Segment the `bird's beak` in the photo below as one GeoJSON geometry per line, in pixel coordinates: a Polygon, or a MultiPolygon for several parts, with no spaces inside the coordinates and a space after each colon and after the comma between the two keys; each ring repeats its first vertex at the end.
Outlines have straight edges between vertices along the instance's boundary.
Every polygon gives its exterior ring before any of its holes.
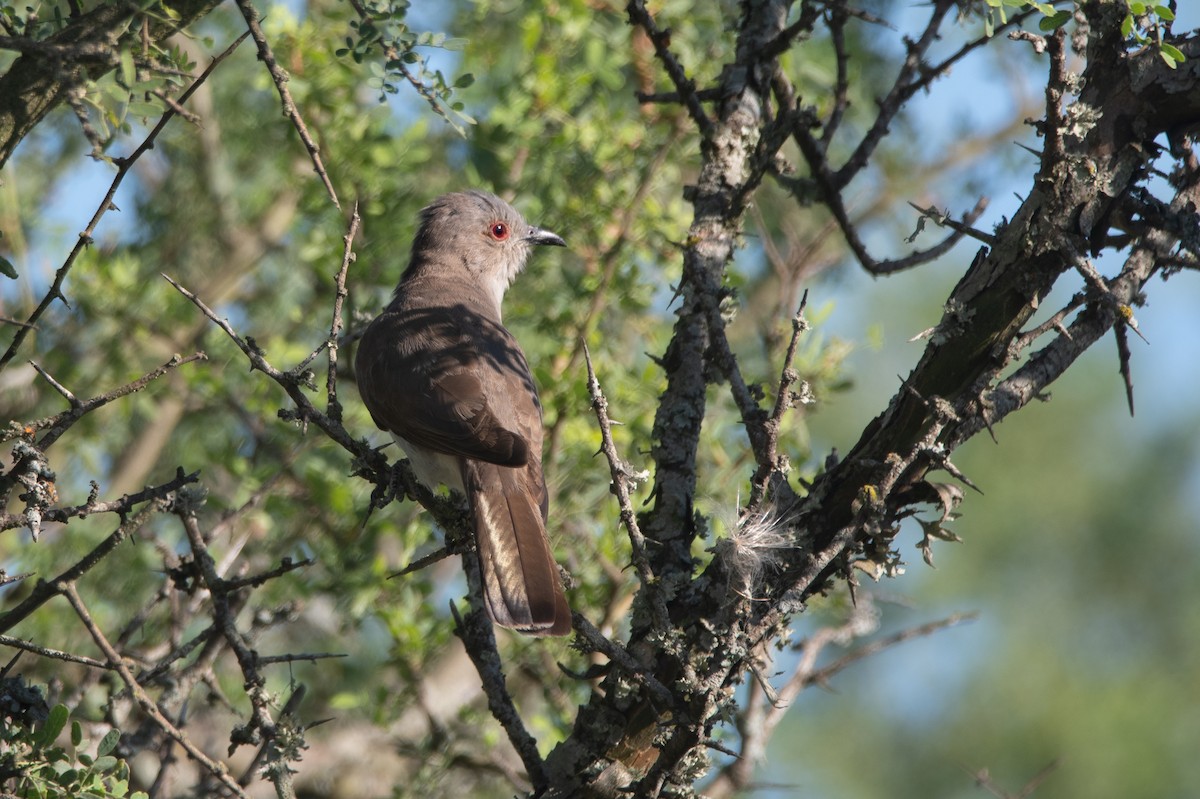
{"type": "Polygon", "coordinates": [[[553,232],[535,227],[531,227],[524,240],[531,244],[542,245],[549,245],[565,247],[566,243],[562,238],[553,232]]]}

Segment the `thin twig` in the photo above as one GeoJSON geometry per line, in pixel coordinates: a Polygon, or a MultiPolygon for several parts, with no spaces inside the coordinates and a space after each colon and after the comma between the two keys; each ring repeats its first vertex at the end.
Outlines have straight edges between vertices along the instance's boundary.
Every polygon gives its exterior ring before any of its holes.
{"type": "Polygon", "coordinates": [[[834,49],[836,66],[835,88],[833,94],[833,103],[828,117],[825,122],[821,140],[823,150],[827,151],[835,134],[840,127],[844,114],[849,105],[849,54],[846,47],[845,29],[849,16],[844,4],[837,4],[830,10],[829,25],[830,38],[834,49]]]}
{"type": "Polygon", "coordinates": [[[813,670],[806,674],[796,675],[797,684],[794,691],[787,689],[779,691],[780,699],[790,704],[796,693],[809,685],[826,683],[832,677],[852,664],[870,657],[883,650],[912,639],[928,636],[939,631],[966,622],[973,621],[979,617],[978,612],[964,612],[953,614],[945,618],[902,630],[866,644],[850,652],[821,668],[813,670]]]}
{"type": "MultiPolygon", "coordinates": [[[[975,239],[990,247],[994,247],[996,240],[995,236],[979,230],[963,222],[956,221],[947,214],[943,214],[936,207],[924,208],[910,201],[909,205],[922,214],[922,218],[927,218],[940,226],[949,228],[964,235],[975,239]]],[[[985,201],[981,198],[980,202],[986,205],[985,201]]]]}
{"type": "Polygon", "coordinates": [[[938,64],[928,65],[924,59],[929,50],[941,37],[939,29],[946,14],[958,5],[954,0],[935,0],[928,23],[918,40],[908,42],[908,50],[904,63],[887,95],[878,102],[879,111],[875,120],[844,164],[834,175],[833,184],[838,191],[845,188],[862,169],[866,167],[878,145],[888,133],[892,122],[908,100],[937,79],[949,73],[951,67],[974,50],[991,42],[1004,30],[1018,28],[1031,14],[1036,13],[1033,9],[1010,15],[1005,23],[996,26],[992,36],[981,36],[967,43],[938,64]]]}
{"type": "Polygon", "coordinates": [[[671,629],[670,617],[647,555],[645,538],[640,529],[630,495],[630,484],[648,478],[648,473],[637,473],[620,458],[611,434],[611,422],[608,416],[607,402],[595,373],[589,350],[584,342],[583,351],[588,371],[588,388],[592,406],[601,432],[601,449],[609,464],[611,479],[610,489],[617,498],[620,510],[620,518],[628,533],[631,544],[631,558],[642,587],[646,591],[655,627],[661,632],[671,629]]]}
{"type": "MultiPolygon", "coordinates": [[[[144,490],[136,501],[129,495],[115,502],[123,515],[129,511],[132,505],[150,499],[155,500],[128,518],[123,519],[118,528],[78,561],[50,581],[39,581],[28,596],[17,605],[0,616],[0,633],[6,632],[30,615],[44,603],[59,593],[61,586],[76,580],[96,565],[148,519],[150,515],[176,491],[184,485],[198,481],[198,473],[187,475],[180,470],[174,480],[160,486],[144,490]]],[[[101,512],[99,508],[94,506],[79,515],[101,512]]],[[[52,520],[52,514],[48,511],[44,518],[52,520]]]]}
{"type": "Polygon", "coordinates": [[[247,587],[258,587],[275,578],[299,569],[306,568],[316,562],[311,558],[306,558],[298,561],[294,561],[286,556],[278,567],[249,576],[224,581],[226,590],[232,591],[247,587]]]}
{"type": "Polygon", "coordinates": [[[322,181],[335,207],[341,208],[339,200],[321,159],[318,146],[312,138],[286,85],[290,78],[284,69],[280,67],[259,24],[260,17],[251,0],[235,0],[258,50],[258,59],[265,64],[270,74],[280,96],[284,111],[293,124],[312,161],[315,171],[322,181]]]}
{"type": "Polygon", "coordinates": [[[0,646],[6,646],[23,651],[27,651],[40,656],[80,664],[94,668],[110,670],[114,668],[110,663],[41,646],[25,640],[0,634],[0,646]]]}
{"type": "Polygon", "coordinates": [[[573,614],[573,626],[584,643],[592,650],[602,654],[628,674],[636,681],[646,686],[650,693],[667,707],[674,706],[676,699],[669,689],[661,683],[647,667],[640,663],[623,647],[618,643],[609,639],[584,616],[577,612],[573,614]]]}
{"type": "MultiPolygon", "coordinates": [[[[81,518],[100,513],[116,513],[124,516],[136,505],[149,500],[159,500],[168,499],[170,495],[184,485],[198,481],[199,472],[185,474],[179,471],[176,477],[166,483],[145,488],[141,491],[125,495],[115,500],[101,502],[93,498],[84,504],[61,508],[49,508],[44,513],[42,521],[65,524],[75,518],[81,518]]],[[[25,525],[24,515],[3,513],[0,517],[0,530],[14,529],[25,525]]]]}
{"type": "Polygon", "coordinates": [[[795,404],[790,388],[800,378],[793,365],[801,335],[810,328],[803,315],[807,307],[808,289],[804,290],[798,309],[792,319],[792,333],[781,367],[775,404],[769,417],[763,425],[766,435],[766,450],[751,481],[752,491],[748,507],[755,508],[765,498],[771,476],[778,468],[778,434],[784,413],[795,404]]]}
{"type": "Polygon", "coordinates": [[[282,387],[297,406],[294,418],[305,423],[314,423],[333,440],[364,463],[369,465],[378,472],[375,477],[384,482],[390,477],[385,458],[363,441],[352,438],[342,425],[317,409],[303,392],[298,379],[289,373],[283,372],[269,363],[257,345],[239,335],[226,320],[220,317],[196,295],[164,273],[164,278],[228,336],[250,361],[251,368],[262,372],[282,387]]]}
{"type": "Polygon", "coordinates": [[[343,328],[342,309],[344,301],[347,297],[346,282],[349,266],[356,259],[352,248],[361,220],[357,198],[353,206],[348,230],[344,237],[344,249],[341,267],[335,279],[336,288],[329,336],[327,340],[328,361],[327,384],[327,402],[326,411],[332,420],[341,422],[342,412],[337,396],[338,341],[343,328]]]}
{"type": "Polygon", "coordinates": [[[287,654],[268,656],[259,656],[258,661],[259,665],[267,665],[279,663],[308,662],[315,662],[322,659],[336,659],[350,657],[345,653],[333,653],[326,652],[322,653],[303,653],[287,654]]]}
{"type": "Polygon", "coordinates": [[[30,362],[42,377],[70,402],[72,408],[52,417],[19,425],[12,425],[0,434],[0,440],[7,440],[20,436],[28,436],[39,430],[50,429],[35,445],[44,452],[76,422],[85,415],[115,400],[139,391],[174,368],[198,361],[207,360],[207,355],[201,351],[186,357],[175,355],[166,363],[131,382],[106,393],[81,401],[56,381],[38,364],[30,362]]]}
{"type": "Polygon", "coordinates": [[[191,758],[211,774],[238,798],[249,799],[242,788],[231,776],[223,763],[210,758],[164,715],[153,700],[136,680],[131,671],[94,621],[79,595],[74,582],[68,582],[61,587],[61,592],[65,595],[94,641],[117,672],[141,709],[165,733],[179,744],[191,758]]]}
{"type": "Polygon", "coordinates": [[[212,599],[214,623],[234,653],[237,659],[254,706],[255,721],[260,708],[253,695],[253,687],[262,685],[264,681],[258,670],[258,654],[248,646],[242,633],[237,629],[235,616],[230,601],[230,594],[238,590],[216,573],[215,562],[209,552],[193,508],[188,506],[179,509],[178,513],[189,542],[194,560],[212,599]]]}
{"type": "MultiPolygon", "coordinates": [[[[536,741],[528,731],[506,687],[502,664],[497,649],[493,627],[482,607],[477,586],[471,592],[473,604],[477,605],[464,618],[452,602],[450,607],[456,623],[455,633],[462,641],[469,658],[479,674],[488,703],[489,712],[499,722],[522,761],[536,794],[541,794],[548,785],[548,778],[536,741]]],[[[468,562],[475,558],[474,552],[464,553],[464,565],[469,575],[478,571],[478,564],[468,562]]]]}
{"type": "Polygon", "coordinates": [[[687,111],[699,129],[702,136],[706,138],[712,134],[713,122],[703,108],[694,83],[687,75],[685,70],[670,48],[670,32],[659,29],[654,19],[647,9],[643,0],[631,0],[625,8],[632,25],[643,30],[654,46],[656,54],[678,92],[687,111]]]}
{"type": "MultiPolygon", "coordinates": [[[[783,73],[777,70],[772,80],[773,93],[784,110],[790,109],[796,123],[792,125],[791,135],[808,165],[812,181],[820,192],[821,198],[843,232],[843,236],[862,266],[871,273],[878,275],[895,273],[932,261],[951,249],[965,235],[957,228],[941,242],[925,250],[918,250],[902,258],[880,261],[871,256],[853,221],[842,197],[838,174],[830,167],[824,147],[810,130],[808,116],[799,110],[793,86],[783,73]]],[[[808,193],[810,183],[789,176],[776,174],[776,181],[799,196],[808,193]]],[[[981,199],[971,211],[964,216],[960,229],[967,230],[986,208],[987,200],[981,199]]]]}
{"type": "Polygon", "coordinates": [[[389,579],[405,576],[411,573],[418,571],[434,564],[456,553],[448,547],[443,546],[432,552],[410,563],[399,571],[389,575],[389,579]]]}

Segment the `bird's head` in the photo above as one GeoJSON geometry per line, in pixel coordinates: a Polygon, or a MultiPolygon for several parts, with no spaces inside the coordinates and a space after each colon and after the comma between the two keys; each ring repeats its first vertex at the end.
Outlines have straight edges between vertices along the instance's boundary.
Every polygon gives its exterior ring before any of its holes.
{"type": "Polygon", "coordinates": [[[412,267],[450,269],[465,268],[469,276],[487,288],[495,297],[498,305],[504,292],[524,266],[534,245],[566,246],[564,240],[555,233],[529,224],[510,204],[490,193],[474,190],[443,195],[421,211],[419,228],[413,244],[412,267]]]}

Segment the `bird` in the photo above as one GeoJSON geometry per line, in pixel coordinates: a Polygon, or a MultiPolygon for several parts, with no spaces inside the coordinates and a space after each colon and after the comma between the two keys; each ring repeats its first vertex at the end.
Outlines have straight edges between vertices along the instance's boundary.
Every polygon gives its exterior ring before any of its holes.
{"type": "Polygon", "coordinates": [[[387,306],[366,328],[356,351],[355,370],[359,393],[376,426],[389,433],[406,453],[418,480],[435,491],[440,484],[465,497],[471,514],[486,612],[495,624],[536,636],[564,636],[571,631],[571,614],[546,529],[548,497],[542,466],[542,411],[537,388],[522,349],[501,320],[504,293],[524,267],[535,245],[567,246],[561,236],[530,224],[509,203],[488,192],[472,190],[441,195],[421,211],[409,261],[387,306]]]}

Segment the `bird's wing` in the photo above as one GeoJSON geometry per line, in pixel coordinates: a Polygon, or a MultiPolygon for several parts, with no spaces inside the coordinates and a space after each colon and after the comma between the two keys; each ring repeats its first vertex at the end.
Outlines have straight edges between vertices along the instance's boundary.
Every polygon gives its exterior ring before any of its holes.
{"type": "MultiPolygon", "coordinates": [[[[494,391],[498,381],[518,380],[533,385],[522,353],[504,329],[459,305],[449,307],[385,313],[374,321],[361,340],[356,358],[356,372],[360,393],[376,424],[412,443],[431,450],[507,466],[523,466],[529,458],[530,445],[510,418],[512,409],[507,402],[488,402],[507,393],[494,391]],[[506,339],[511,345],[511,351],[501,344],[506,339]]],[[[538,412],[533,392],[534,412],[538,412]]]]}

